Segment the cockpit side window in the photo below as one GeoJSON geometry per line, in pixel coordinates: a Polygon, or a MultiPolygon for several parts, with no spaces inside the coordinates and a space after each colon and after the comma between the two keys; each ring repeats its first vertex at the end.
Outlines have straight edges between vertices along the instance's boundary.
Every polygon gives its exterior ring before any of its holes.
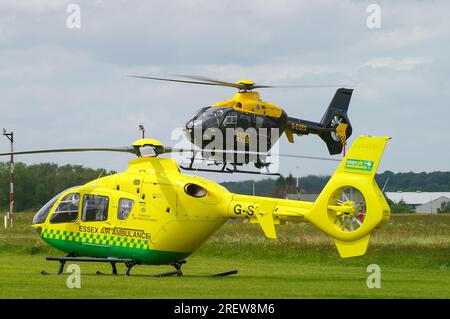
{"type": "Polygon", "coordinates": [[[277,123],[270,118],[268,117],[266,117],[264,121],[263,127],[268,128],[278,128],[278,127],[277,123]]]}
{"type": "Polygon", "coordinates": [[[128,217],[133,207],[134,203],[134,201],[130,199],[122,198],[119,201],[118,209],[118,213],[117,218],[120,220],[126,220],[128,217]]]}
{"type": "Polygon", "coordinates": [[[235,112],[228,112],[224,120],[222,125],[226,127],[235,127],[237,123],[237,113],[235,112]]]}
{"type": "Polygon", "coordinates": [[[200,115],[204,113],[204,111],[205,111],[210,108],[209,106],[207,107],[203,107],[197,110],[189,119],[189,121],[193,121],[197,119],[200,115]]]}
{"type": "Polygon", "coordinates": [[[83,198],[82,221],[86,222],[87,221],[103,221],[107,220],[108,216],[108,212],[109,198],[106,196],[94,195],[86,194],[83,198]]]}
{"type": "Polygon", "coordinates": [[[252,118],[251,115],[242,113],[240,115],[239,113],[238,127],[245,129],[249,128],[251,126],[251,122],[252,118]]]}
{"type": "Polygon", "coordinates": [[[78,216],[80,199],[80,193],[70,193],[63,197],[63,198],[59,203],[57,207],[52,215],[50,219],[50,223],[64,223],[75,222],[78,220],[78,216]]]}
{"type": "Polygon", "coordinates": [[[265,117],[260,116],[256,116],[255,121],[255,125],[257,129],[261,128],[263,126],[264,118],[265,117]]]}

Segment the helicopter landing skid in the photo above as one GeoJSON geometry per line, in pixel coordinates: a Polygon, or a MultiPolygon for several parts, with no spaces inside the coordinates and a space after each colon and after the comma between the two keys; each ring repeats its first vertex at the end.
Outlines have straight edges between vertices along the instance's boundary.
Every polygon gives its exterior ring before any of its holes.
{"type": "Polygon", "coordinates": [[[235,274],[238,274],[238,270],[234,269],[234,270],[229,271],[215,274],[209,275],[209,277],[223,277],[235,274]]]}
{"type": "MultiPolygon", "coordinates": [[[[124,263],[126,268],[124,276],[131,276],[130,272],[132,268],[140,263],[134,260],[130,259],[108,258],[77,257],[73,255],[69,255],[65,257],[47,257],[46,259],[49,261],[58,261],[59,265],[57,275],[63,275],[64,267],[67,262],[89,262],[110,263],[112,267],[112,275],[118,275],[116,264],[119,263],[124,263]]],[[[176,270],[150,275],[145,275],[145,277],[158,277],[179,276],[183,276],[183,273],[181,269],[182,265],[186,263],[185,259],[171,264],[176,270]]],[[[207,277],[224,277],[230,275],[236,274],[239,272],[236,270],[233,270],[225,272],[210,275],[207,277]]],[[[42,269],[41,274],[44,275],[54,275],[42,269]]],[[[96,275],[107,275],[97,270],[96,275]]]]}
{"type": "MultiPolygon", "coordinates": [[[[185,261],[181,261],[171,264],[171,265],[175,267],[174,271],[160,273],[158,274],[148,275],[145,277],[164,277],[176,275],[177,276],[182,276],[183,274],[181,270],[181,265],[187,262],[185,261]]],[[[130,272],[133,267],[138,264],[137,262],[133,261],[128,261],[124,263],[126,267],[125,276],[131,276],[130,272]]]]}
{"type": "MultiPolygon", "coordinates": [[[[51,261],[58,261],[59,265],[57,275],[63,274],[64,268],[66,262],[97,262],[110,263],[112,267],[112,274],[117,276],[117,270],[116,263],[129,263],[134,261],[130,259],[107,258],[102,258],[80,257],[75,257],[69,254],[68,256],[64,257],[47,257],[46,260],[51,261]]],[[[40,274],[47,275],[52,275],[44,270],[40,274]]],[[[99,274],[99,272],[96,273],[99,274]]]]}

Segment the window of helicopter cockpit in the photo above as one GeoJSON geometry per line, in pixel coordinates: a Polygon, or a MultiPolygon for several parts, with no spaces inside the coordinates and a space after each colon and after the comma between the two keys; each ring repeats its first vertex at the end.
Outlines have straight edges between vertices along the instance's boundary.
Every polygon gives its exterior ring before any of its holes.
{"type": "Polygon", "coordinates": [[[277,128],[279,127],[276,122],[271,119],[272,118],[266,117],[264,121],[263,127],[268,128],[277,128]]]}
{"type": "Polygon", "coordinates": [[[50,219],[50,223],[54,224],[55,223],[64,223],[75,222],[78,220],[78,216],[80,200],[80,193],[70,193],[63,198],[59,203],[57,207],[52,215],[50,219]]]}
{"type": "Polygon", "coordinates": [[[43,206],[41,207],[35,215],[33,219],[33,224],[37,224],[44,223],[51,210],[53,206],[58,200],[60,198],[62,194],[66,193],[66,192],[79,187],[80,186],[73,186],[59,193],[50,200],[43,206]]]}
{"type": "Polygon", "coordinates": [[[196,120],[204,111],[210,108],[208,105],[207,107],[203,107],[199,109],[191,116],[189,118],[188,122],[196,120]]]}
{"type": "Polygon", "coordinates": [[[225,118],[222,125],[225,127],[235,127],[237,123],[237,116],[235,112],[231,112],[233,113],[229,113],[225,118]]]}
{"type": "Polygon", "coordinates": [[[108,211],[109,199],[107,196],[93,195],[87,194],[89,195],[84,195],[83,199],[82,220],[83,222],[96,221],[106,221],[108,217],[108,211]]]}
{"type": "Polygon", "coordinates": [[[218,108],[214,107],[214,108],[207,109],[201,116],[199,116],[195,122],[195,126],[201,126],[204,128],[218,128],[220,125],[223,119],[225,112],[224,113],[224,108],[218,108]]]}
{"type": "Polygon", "coordinates": [[[255,125],[257,129],[261,128],[263,126],[264,118],[265,117],[260,116],[256,116],[255,119],[255,125]]]}
{"type": "Polygon", "coordinates": [[[251,115],[241,113],[240,115],[239,113],[238,126],[238,127],[244,129],[244,130],[250,127],[251,125],[251,115]]]}

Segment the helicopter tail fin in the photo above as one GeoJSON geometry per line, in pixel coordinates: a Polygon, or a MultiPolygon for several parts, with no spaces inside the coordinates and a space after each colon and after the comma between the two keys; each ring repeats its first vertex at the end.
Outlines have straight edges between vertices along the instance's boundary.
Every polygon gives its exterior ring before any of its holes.
{"type": "Polygon", "coordinates": [[[353,90],[344,88],[339,88],[336,92],[320,122],[323,128],[334,128],[334,131],[325,131],[319,132],[319,135],[326,144],[330,154],[332,155],[341,153],[345,144],[347,139],[352,135],[352,127],[349,119],[347,113],[353,90]]]}
{"type": "Polygon", "coordinates": [[[333,238],[340,255],[344,258],[362,255],[366,252],[370,236],[375,229],[379,228],[389,220],[390,214],[390,209],[386,200],[375,180],[376,171],[386,145],[390,137],[386,136],[382,137],[360,136],[353,142],[349,151],[315,202],[307,219],[316,226],[333,238]]]}

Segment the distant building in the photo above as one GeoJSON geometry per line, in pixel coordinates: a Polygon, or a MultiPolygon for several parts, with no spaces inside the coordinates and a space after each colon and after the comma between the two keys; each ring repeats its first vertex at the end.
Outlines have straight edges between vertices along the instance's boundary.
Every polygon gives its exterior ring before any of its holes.
{"type": "Polygon", "coordinates": [[[410,208],[414,210],[418,213],[437,213],[438,208],[440,208],[443,202],[450,202],[450,192],[386,192],[386,197],[396,203],[402,201],[406,203],[410,208]]]}
{"type": "Polygon", "coordinates": [[[320,195],[318,194],[287,194],[286,197],[286,199],[294,200],[298,200],[305,201],[314,202],[317,198],[320,195]]]}
{"type": "Polygon", "coordinates": [[[441,206],[441,204],[446,202],[450,202],[450,197],[442,196],[433,200],[423,204],[416,207],[415,211],[418,213],[435,213],[441,206]]]}

